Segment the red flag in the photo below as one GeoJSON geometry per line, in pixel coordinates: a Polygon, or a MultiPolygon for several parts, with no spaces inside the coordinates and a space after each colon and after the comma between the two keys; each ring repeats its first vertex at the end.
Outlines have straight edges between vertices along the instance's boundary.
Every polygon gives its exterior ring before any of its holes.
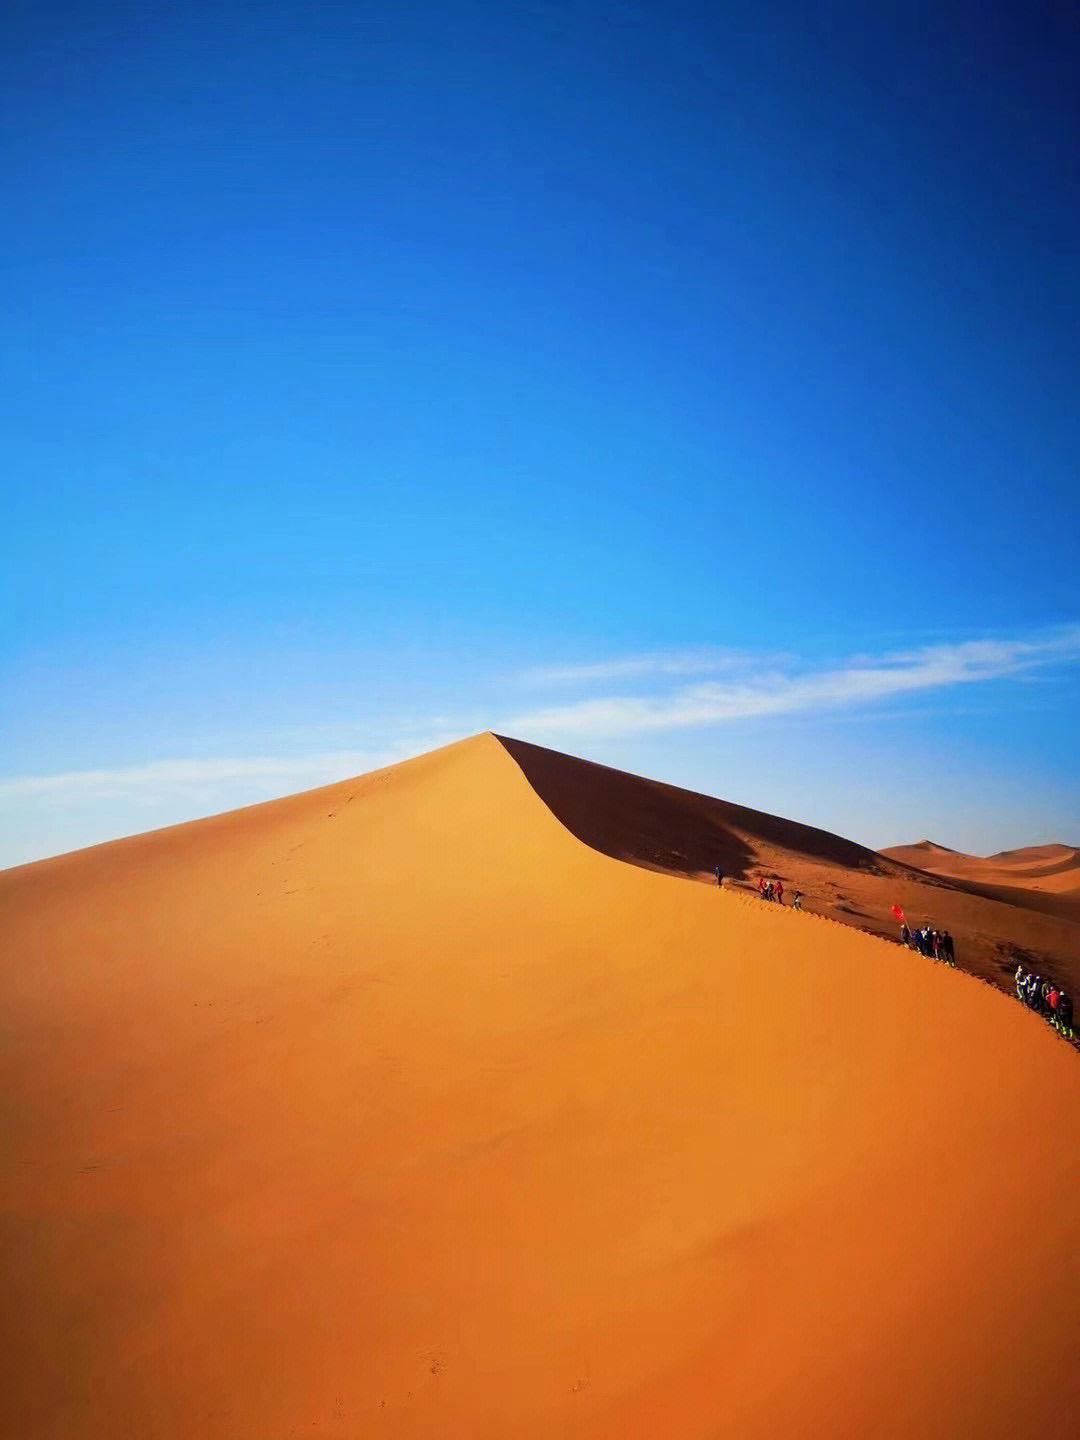
{"type": "Polygon", "coordinates": [[[891,912],[895,919],[902,924],[906,922],[904,911],[899,905],[895,904],[891,908],[891,912]]]}

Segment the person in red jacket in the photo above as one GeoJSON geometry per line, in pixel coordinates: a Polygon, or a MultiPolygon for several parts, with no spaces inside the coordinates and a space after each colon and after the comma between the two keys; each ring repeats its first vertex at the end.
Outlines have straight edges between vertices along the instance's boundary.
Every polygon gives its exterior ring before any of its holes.
{"type": "Polygon", "coordinates": [[[782,905],[783,901],[784,888],[782,880],[777,879],[774,892],[776,900],[782,905]]]}

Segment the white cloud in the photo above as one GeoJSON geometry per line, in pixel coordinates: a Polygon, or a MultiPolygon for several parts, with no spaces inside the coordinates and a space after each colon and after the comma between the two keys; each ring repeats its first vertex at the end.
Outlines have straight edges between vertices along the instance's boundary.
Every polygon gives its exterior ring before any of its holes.
{"type": "Polygon", "coordinates": [[[612,681],[655,675],[688,675],[711,674],[733,670],[754,662],[755,658],[742,651],[695,649],[664,653],[650,653],[593,663],[535,667],[523,671],[519,677],[521,682],[528,685],[542,686],[612,681]]]}
{"type": "Polygon", "coordinates": [[[162,759],[136,765],[10,777],[0,781],[0,868],[139,832],[233,809],[338,781],[403,760],[460,737],[429,733],[378,748],[322,750],[294,754],[162,759]]]}
{"type": "Polygon", "coordinates": [[[133,766],[18,777],[0,781],[0,800],[19,797],[65,797],[71,801],[105,799],[150,792],[156,795],[227,786],[245,782],[269,782],[286,786],[319,785],[391,764],[417,751],[412,746],[373,751],[348,750],[282,757],[230,757],[160,760],[133,766]]]}
{"type": "MultiPolygon", "coordinates": [[[[1070,626],[1024,639],[993,639],[937,645],[853,661],[841,666],[814,671],[775,664],[742,674],[737,681],[711,682],[677,687],[659,694],[603,696],[521,714],[506,723],[513,734],[619,735],[705,726],[757,717],[868,704],[888,698],[956,686],[1031,675],[1056,664],[1070,664],[1080,660],[1080,626],[1070,626]]],[[[610,678],[620,672],[604,665],[592,667],[598,678],[610,678]]],[[[666,673],[655,664],[648,673],[666,673]]]]}

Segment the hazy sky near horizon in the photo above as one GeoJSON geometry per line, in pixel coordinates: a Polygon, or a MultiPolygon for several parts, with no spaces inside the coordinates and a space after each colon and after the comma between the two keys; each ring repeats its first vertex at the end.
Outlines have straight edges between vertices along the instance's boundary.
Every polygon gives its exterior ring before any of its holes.
{"type": "Polygon", "coordinates": [[[1070,6],[492,3],[15,3],[0,22],[7,222],[2,233],[4,599],[0,621],[0,864],[10,864],[320,783],[489,727],[831,828],[876,846],[924,837],[970,851],[1080,837],[1080,269],[1080,20],[1070,6]]]}

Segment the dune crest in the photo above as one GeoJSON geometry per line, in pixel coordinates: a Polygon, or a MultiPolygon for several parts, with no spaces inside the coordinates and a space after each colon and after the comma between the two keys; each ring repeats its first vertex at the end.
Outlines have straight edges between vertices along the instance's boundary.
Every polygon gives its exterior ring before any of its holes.
{"type": "Polygon", "coordinates": [[[834,1437],[1067,1436],[1080,1395],[1073,1350],[1080,1323],[1078,1175],[1080,1065],[1035,1016],[979,983],[849,928],[612,860],[568,833],[501,742],[485,734],[392,768],[284,800],[0,874],[5,1145],[2,1258],[10,1292],[3,1323],[2,1433],[26,1439],[358,1437],[834,1437]]]}

